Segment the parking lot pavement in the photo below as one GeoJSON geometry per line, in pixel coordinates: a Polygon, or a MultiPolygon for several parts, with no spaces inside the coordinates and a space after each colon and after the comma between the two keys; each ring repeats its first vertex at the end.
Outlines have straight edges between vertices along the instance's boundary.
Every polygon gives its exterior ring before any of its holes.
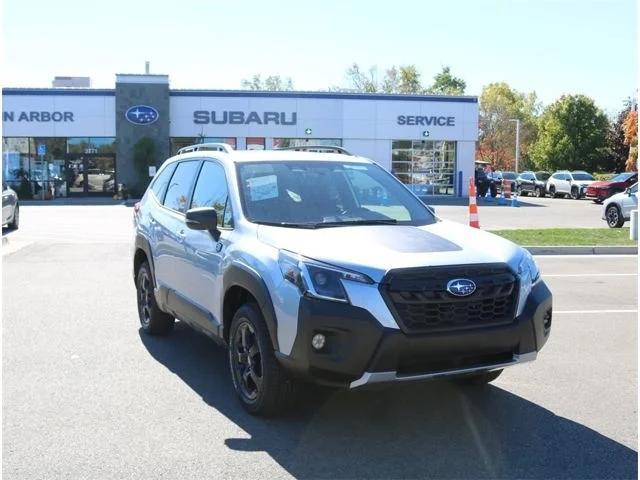
{"type": "MultiPolygon", "coordinates": [[[[526,197],[520,197],[519,202],[521,206],[517,208],[509,206],[498,206],[496,200],[491,203],[482,202],[479,208],[480,225],[484,229],[492,230],[518,228],[606,228],[606,224],[602,219],[602,205],[597,205],[593,201],[584,199],[579,200],[526,197]]],[[[438,216],[445,219],[468,224],[468,206],[435,205],[435,209],[438,216]]]]}
{"type": "Polygon", "coordinates": [[[507,370],[492,386],[473,390],[440,381],[375,391],[333,392],[305,389],[305,401],[282,418],[264,419],[248,416],[233,396],[224,350],[180,324],[169,338],[148,337],[139,332],[129,254],[131,209],[113,207],[113,212],[92,207],[76,210],[41,211],[23,212],[21,231],[9,234],[9,243],[28,242],[3,257],[3,471],[5,478],[363,478],[634,478],[637,474],[637,271],[635,256],[538,257],[541,268],[554,295],[554,316],[551,338],[535,362],[507,370]],[[29,227],[30,218],[43,222],[42,230],[29,227]]]}

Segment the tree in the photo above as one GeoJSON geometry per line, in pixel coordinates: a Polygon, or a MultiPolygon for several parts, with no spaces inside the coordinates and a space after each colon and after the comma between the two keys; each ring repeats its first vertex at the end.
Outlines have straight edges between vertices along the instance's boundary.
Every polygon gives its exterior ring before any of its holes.
{"type": "Polygon", "coordinates": [[[433,84],[427,88],[427,93],[433,94],[450,95],[462,95],[465,93],[466,83],[463,79],[456,77],[451,74],[449,66],[445,66],[440,73],[435,75],[433,84]]]}
{"type": "Polygon", "coordinates": [[[409,65],[393,66],[385,71],[385,75],[381,83],[379,82],[377,74],[377,67],[373,66],[369,68],[368,72],[364,73],[358,64],[354,63],[347,69],[346,74],[347,79],[350,86],[346,89],[335,87],[330,90],[341,90],[354,91],[366,93],[374,93],[381,92],[393,94],[422,94],[425,90],[421,83],[420,74],[415,65],[409,65]]]}
{"type": "Polygon", "coordinates": [[[626,171],[637,171],[638,167],[637,165],[638,159],[638,118],[637,105],[635,105],[627,114],[623,123],[624,137],[624,143],[629,146],[629,152],[625,167],[626,171]]]}
{"type": "Polygon", "coordinates": [[[515,167],[516,123],[511,120],[520,119],[520,145],[521,159],[520,170],[531,167],[531,162],[529,150],[537,135],[536,120],[540,105],[534,92],[527,94],[519,92],[505,83],[493,83],[484,87],[479,100],[479,139],[477,153],[478,158],[492,163],[495,168],[511,170],[515,167]]]}
{"type": "Polygon", "coordinates": [[[538,168],[549,170],[566,169],[572,170],[579,169],[590,171],[601,171],[602,159],[606,153],[607,135],[609,124],[606,115],[597,107],[592,99],[583,95],[565,95],[545,109],[540,118],[538,137],[531,151],[532,158],[538,168]]]}
{"type": "Polygon", "coordinates": [[[294,88],[292,79],[290,77],[284,78],[279,75],[269,75],[263,80],[260,74],[255,74],[249,79],[242,79],[241,84],[242,88],[250,90],[282,91],[292,91],[294,88]]]}
{"type": "Polygon", "coordinates": [[[629,145],[625,143],[625,135],[624,124],[628,114],[631,112],[632,108],[631,100],[627,100],[622,111],[619,112],[615,120],[611,122],[607,134],[607,147],[606,152],[602,160],[601,168],[603,172],[619,172],[624,170],[629,156],[629,145]]]}

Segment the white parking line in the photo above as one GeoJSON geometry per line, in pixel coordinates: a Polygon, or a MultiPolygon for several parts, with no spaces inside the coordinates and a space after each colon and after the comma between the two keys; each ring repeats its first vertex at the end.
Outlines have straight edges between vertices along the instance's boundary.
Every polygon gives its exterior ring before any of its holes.
{"type": "Polygon", "coordinates": [[[627,310],[568,310],[562,311],[554,310],[552,314],[591,314],[614,313],[636,313],[639,311],[636,309],[631,309],[627,310]]]}
{"type": "Polygon", "coordinates": [[[542,275],[544,278],[557,277],[599,277],[620,276],[638,276],[638,273],[596,273],[574,274],[544,274],[544,271],[542,275]]]}

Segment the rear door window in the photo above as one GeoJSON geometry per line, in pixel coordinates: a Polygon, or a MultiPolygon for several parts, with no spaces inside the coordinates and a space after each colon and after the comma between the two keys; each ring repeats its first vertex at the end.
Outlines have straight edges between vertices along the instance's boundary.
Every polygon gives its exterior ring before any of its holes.
{"type": "Polygon", "coordinates": [[[188,207],[190,198],[189,197],[196,172],[200,162],[198,161],[186,161],[178,164],[172,177],[167,190],[163,204],[166,207],[184,214],[188,207]]]}
{"type": "Polygon", "coordinates": [[[168,166],[160,172],[158,176],[154,179],[152,184],[151,189],[155,195],[158,201],[162,203],[168,185],[172,175],[175,169],[177,164],[175,163],[168,166]]]}

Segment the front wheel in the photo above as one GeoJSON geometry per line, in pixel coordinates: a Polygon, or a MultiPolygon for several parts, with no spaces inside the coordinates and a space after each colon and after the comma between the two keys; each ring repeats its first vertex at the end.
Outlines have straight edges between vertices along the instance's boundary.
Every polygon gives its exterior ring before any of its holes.
{"type": "Polygon", "coordinates": [[[571,190],[570,197],[575,200],[581,199],[580,198],[580,194],[578,188],[574,187],[571,190]]]}
{"type": "Polygon", "coordinates": [[[540,187],[536,187],[534,192],[535,196],[535,197],[539,198],[544,196],[540,187]]]}
{"type": "Polygon", "coordinates": [[[8,227],[13,230],[15,230],[19,228],[19,207],[20,206],[16,205],[11,222],[9,222],[8,227]]]}
{"type": "Polygon", "coordinates": [[[613,204],[608,206],[606,210],[605,215],[607,223],[610,228],[621,228],[624,224],[625,220],[621,213],[621,212],[617,205],[613,204]]]}
{"type": "Polygon", "coordinates": [[[548,190],[549,190],[549,193],[552,198],[557,198],[558,196],[555,186],[551,185],[548,190]]]}
{"type": "Polygon", "coordinates": [[[257,305],[248,303],[238,309],[232,321],[229,338],[229,363],[234,387],[243,406],[250,413],[256,415],[272,415],[280,413],[290,405],[295,397],[295,390],[293,382],[284,371],[276,358],[265,321],[257,305]]]}

